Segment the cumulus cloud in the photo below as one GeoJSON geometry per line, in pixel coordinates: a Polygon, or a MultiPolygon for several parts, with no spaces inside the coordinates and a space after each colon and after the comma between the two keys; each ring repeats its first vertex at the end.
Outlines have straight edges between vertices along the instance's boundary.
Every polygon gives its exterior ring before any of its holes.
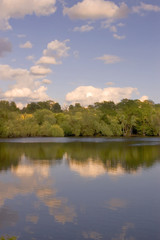
{"type": "Polygon", "coordinates": [[[126,36],[124,35],[113,34],[113,37],[119,40],[122,40],[126,38],[126,36]]]}
{"type": "Polygon", "coordinates": [[[92,86],[81,86],[70,92],[66,95],[66,101],[70,104],[74,104],[78,102],[79,103],[85,106],[90,105],[88,104],[93,104],[96,102],[109,101],[113,101],[116,103],[125,98],[132,98],[130,97],[134,94],[138,94],[138,92],[137,88],[128,87],[122,88],[110,87],[102,89],[100,88],[96,88],[92,86]]]}
{"type": "Polygon", "coordinates": [[[104,55],[100,57],[95,58],[98,60],[102,60],[104,63],[105,64],[112,64],[117,63],[122,61],[122,59],[120,57],[112,55],[104,55]]]}
{"type": "Polygon", "coordinates": [[[160,6],[149,4],[148,4],[141,2],[139,6],[136,6],[132,7],[132,11],[135,13],[141,13],[143,11],[147,11],[160,12],[160,6]]]}
{"type": "Polygon", "coordinates": [[[24,44],[20,44],[20,46],[18,47],[23,48],[32,48],[33,47],[31,42],[29,41],[25,42],[24,44]]]}
{"type": "Polygon", "coordinates": [[[48,95],[47,97],[46,92],[47,88],[43,86],[40,86],[39,88],[32,91],[31,89],[27,88],[23,87],[25,88],[16,88],[16,87],[12,89],[7,91],[4,93],[4,97],[8,98],[9,99],[20,99],[24,98],[34,101],[32,100],[37,101],[38,101],[38,100],[43,98],[44,100],[48,100],[48,95]]]}
{"type": "Polygon", "coordinates": [[[46,68],[42,66],[36,65],[34,67],[33,65],[30,69],[31,74],[40,76],[44,76],[52,72],[50,68],[46,68]]]}
{"type": "Polygon", "coordinates": [[[33,92],[28,88],[20,88],[22,89],[18,88],[14,88],[14,89],[6,91],[4,94],[5,97],[10,98],[12,98],[19,97],[17,98],[21,97],[19,98],[23,97],[27,97],[33,92]]]}
{"type": "Polygon", "coordinates": [[[49,56],[44,56],[40,58],[37,62],[37,64],[44,64],[48,65],[53,64],[61,64],[60,60],[58,63],[53,55],[52,57],[49,56]]]}
{"type": "Polygon", "coordinates": [[[63,12],[64,15],[68,15],[71,19],[84,19],[82,20],[89,19],[96,19],[113,18],[117,19],[126,17],[129,11],[128,7],[127,6],[123,1],[120,5],[121,6],[116,5],[115,3],[111,1],[99,0],[84,0],[81,2],[79,2],[70,8],[66,7],[64,7],[63,12]]]}
{"type": "Polygon", "coordinates": [[[139,99],[141,102],[145,102],[144,101],[149,99],[148,96],[143,96],[139,99]]]}
{"type": "Polygon", "coordinates": [[[0,57],[2,57],[7,53],[12,51],[12,45],[10,41],[6,38],[0,38],[0,57]]]}
{"type": "Polygon", "coordinates": [[[3,30],[7,30],[12,29],[11,25],[9,24],[9,20],[12,18],[22,18],[27,15],[31,15],[34,14],[37,16],[47,16],[54,13],[56,10],[55,3],[56,5],[56,0],[16,0],[12,1],[8,0],[4,0],[0,1],[0,29],[3,30]]]}
{"type": "Polygon", "coordinates": [[[69,43],[69,39],[67,39],[63,41],[62,42],[57,40],[52,41],[48,43],[47,48],[43,50],[43,55],[37,62],[37,64],[42,65],[60,64],[62,63],[61,59],[67,57],[69,55],[68,52],[70,49],[71,48],[66,45],[68,41],[69,43]]]}
{"type": "Polygon", "coordinates": [[[70,47],[69,47],[65,44],[71,40],[67,39],[65,40],[62,42],[61,42],[57,40],[51,41],[53,42],[48,43],[47,47],[48,48],[43,51],[44,56],[48,56],[58,58],[66,57],[68,56],[68,52],[70,49],[70,47]]]}
{"type": "Polygon", "coordinates": [[[22,78],[23,76],[24,78],[23,77],[23,81],[25,81],[26,77],[28,81],[29,73],[26,69],[18,68],[15,69],[11,67],[8,65],[0,65],[0,80],[16,80],[20,81],[22,78]]]}
{"type": "MultiPolygon", "coordinates": [[[[4,92],[0,91],[0,98],[5,99],[10,101],[14,101],[19,104],[19,106],[23,107],[27,103],[31,101],[45,101],[51,99],[46,92],[48,87],[44,86],[52,82],[46,78],[48,74],[53,71],[47,65],[54,64],[61,64],[61,59],[68,56],[68,52],[70,48],[66,45],[69,40],[66,40],[62,42],[56,40],[48,43],[47,48],[43,52],[43,56],[34,64],[36,65],[31,66],[29,70],[21,68],[13,68],[8,65],[0,65],[0,80],[8,81],[12,81],[14,84],[8,90],[4,92]]],[[[27,59],[30,60],[34,60],[34,56],[28,56],[27,59]]]]}
{"type": "Polygon", "coordinates": [[[45,76],[45,72],[46,74],[48,73],[44,71],[47,69],[36,69],[32,67],[32,71],[26,70],[28,69],[16,68],[12,68],[11,66],[7,65],[0,65],[0,80],[8,81],[12,81],[14,83],[10,88],[10,89],[4,92],[0,91],[0,98],[5,100],[14,101],[19,104],[19,106],[23,107],[27,103],[31,101],[45,101],[49,99],[50,99],[47,94],[46,92],[48,88],[42,85],[44,82],[40,79],[45,76]]]}
{"type": "Polygon", "coordinates": [[[47,88],[43,86],[40,86],[40,87],[34,90],[32,90],[29,88],[18,88],[14,87],[10,90],[6,91],[2,96],[3,96],[3,99],[5,99],[9,101],[15,101],[20,108],[24,107],[26,104],[30,102],[45,101],[50,99],[47,94],[47,92],[46,94],[47,88]]]}
{"type": "Polygon", "coordinates": [[[72,30],[75,32],[88,32],[94,29],[94,27],[90,25],[86,24],[88,25],[83,25],[79,27],[76,27],[72,30]]]}

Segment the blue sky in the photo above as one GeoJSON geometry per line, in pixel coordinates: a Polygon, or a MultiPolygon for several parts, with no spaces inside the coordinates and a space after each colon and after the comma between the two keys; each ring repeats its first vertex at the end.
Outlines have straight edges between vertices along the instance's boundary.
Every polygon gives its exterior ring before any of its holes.
{"type": "Polygon", "coordinates": [[[159,92],[160,84],[159,80],[160,74],[160,31],[159,27],[160,19],[160,2],[157,0],[146,0],[142,1],[136,0],[121,1],[117,0],[112,1],[98,0],[64,0],[12,0],[12,4],[7,0],[0,1],[0,99],[14,101],[21,107],[32,101],[44,101],[50,99],[57,101],[61,104],[68,104],[79,102],[84,105],[91,104],[97,101],[112,100],[116,102],[120,101],[122,98],[145,99],[149,98],[156,102],[160,102],[159,92]]]}

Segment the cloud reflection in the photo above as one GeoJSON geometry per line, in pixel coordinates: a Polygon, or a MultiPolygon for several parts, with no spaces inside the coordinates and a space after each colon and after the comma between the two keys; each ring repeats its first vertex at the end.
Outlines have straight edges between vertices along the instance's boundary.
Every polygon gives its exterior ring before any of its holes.
{"type": "Polygon", "coordinates": [[[37,223],[39,219],[39,217],[35,215],[27,215],[26,217],[26,221],[29,222],[36,224],[37,224],[37,223]]]}
{"type": "Polygon", "coordinates": [[[0,210],[0,230],[3,227],[14,226],[18,220],[18,214],[14,211],[8,207],[7,206],[3,206],[0,210]]]}
{"type": "MultiPolygon", "coordinates": [[[[107,175],[113,177],[118,177],[122,176],[126,174],[126,172],[124,168],[120,163],[114,166],[112,166],[112,162],[109,160],[106,161],[106,163],[104,163],[100,160],[95,160],[91,158],[89,158],[84,161],[78,161],[75,159],[69,159],[68,157],[68,160],[69,166],[71,170],[77,173],[82,177],[89,178],[95,178],[101,176],[105,174],[109,174],[107,175]]],[[[134,174],[139,173],[140,173],[141,170],[140,169],[136,171],[130,169],[130,173],[134,174]]]]}
{"type": "MultiPolygon", "coordinates": [[[[49,210],[49,214],[53,216],[56,222],[64,224],[67,222],[74,222],[76,215],[75,208],[71,205],[68,204],[68,200],[62,197],[57,197],[57,190],[54,186],[54,182],[51,176],[49,171],[49,167],[45,164],[41,164],[36,162],[36,164],[32,163],[28,166],[27,160],[23,161],[16,167],[12,167],[11,172],[14,177],[12,177],[10,182],[0,182],[0,206],[3,206],[7,199],[12,199],[18,195],[29,195],[34,193],[38,199],[38,202],[45,204],[49,210]]],[[[38,221],[38,217],[34,215],[27,215],[25,220],[36,224],[38,221]]],[[[23,159],[24,160],[24,156],[23,159]]]]}
{"type": "Polygon", "coordinates": [[[72,160],[69,161],[69,165],[71,170],[77,172],[80,176],[84,177],[88,177],[95,178],[101,175],[104,175],[106,172],[106,170],[103,164],[103,163],[97,161],[93,161],[90,157],[87,161],[83,162],[79,162],[72,160]]]}
{"type": "Polygon", "coordinates": [[[43,168],[41,165],[33,166],[35,167],[28,165],[19,165],[18,167],[14,168],[12,168],[12,171],[16,176],[21,177],[30,177],[34,175],[41,175],[43,177],[48,177],[49,175],[49,166],[45,165],[43,165],[43,168]]]}
{"type": "Polygon", "coordinates": [[[129,229],[134,228],[134,224],[132,223],[126,223],[123,227],[122,225],[121,232],[117,237],[112,238],[112,240],[135,240],[135,238],[131,236],[128,237],[127,235],[129,234],[127,233],[129,229]]]}
{"type": "Polygon", "coordinates": [[[102,239],[102,235],[100,233],[92,231],[88,232],[83,232],[82,234],[85,239],[89,239],[98,240],[102,239]]]}
{"type": "Polygon", "coordinates": [[[126,200],[117,198],[112,198],[111,200],[107,202],[106,207],[111,210],[118,210],[118,209],[127,207],[128,204],[126,200]]]}

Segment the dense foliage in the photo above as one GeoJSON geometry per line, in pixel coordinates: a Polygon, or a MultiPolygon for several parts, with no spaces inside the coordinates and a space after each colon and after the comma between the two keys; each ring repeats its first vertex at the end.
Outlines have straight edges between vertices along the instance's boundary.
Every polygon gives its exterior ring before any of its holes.
{"type": "Polygon", "coordinates": [[[74,136],[130,136],[134,135],[153,136],[160,136],[160,105],[148,100],[142,102],[139,100],[133,100],[123,99],[120,103],[116,104],[110,101],[108,102],[105,101],[100,103],[98,102],[93,105],[89,105],[87,108],[83,107],[78,103],[69,106],[68,109],[62,110],[60,104],[51,101],[31,103],[21,110],[17,108],[15,102],[0,101],[0,137],[22,137],[47,136],[51,137],[74,136]]]}
{"type": "Polygon", "coordinates": [[[13,236],[2,236],[1,238],[0,236],[0,240],[17,240],[17,237],[13,236]]]}

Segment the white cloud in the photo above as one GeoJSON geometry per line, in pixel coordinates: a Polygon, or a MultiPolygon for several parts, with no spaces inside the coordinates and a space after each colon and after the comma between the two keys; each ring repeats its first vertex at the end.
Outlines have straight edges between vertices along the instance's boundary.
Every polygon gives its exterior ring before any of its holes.
{"type": "Polygon", "coordinates": [[[44,79],[43,78],[42,83],[47,84],[51,84],[52,82],[52,81],[48,79],[44,79]]]}
{"type": "Polygon", "coordinates": [[[32,48],[33,47],[31,42],[29,41],[25,42],[24,44],[20,44],[20,46],[18,47],[23,48],[32,48]]]}
{"type": "Polygon", "coordinates": [[[44,56],[48,56],[58,58],[66,57],[68,56],[68,52],[70,49],[70,47],[66,46],[66,43],[69,42],[69,39],[64,40],[66,41],[61,42],[57,40],[51,41],[53,42],[48,43],[47,47],[48,48],[43,51],[44,56]]]}
{"type": "Polygon", "coordinates": [[[64,15],[68,15],[71,19],[94,19],[113,18],[117,19],[119,18],[123,18],[127,16],[128,12],[129,11],[127,6],[125,3],[121,3],[120,6],[116,5],[115,3],[111,1],[97,0],[84,0],[81,2],[79,2],[70,8],[64,7],[63,12],[64,15]]]}
{"type": "Polygon", "coordinates": [[[70,92],[66,95],[66,101],[70,104],[74,104],[78,102],[79,103],[85,106],[92,104],[96,102],[109,101],[113,101],[116,103],[125,98],[132,98],[130,97],[134,94],[138,94],[138,92],[137,88],[128,87],[122,88],[109,87],[107,88],[102,89],[100,88],[96,88],[92,86],[81,86],[70,92]]]}
{"type": "Polygon", "coordinates": [[[24,82],[27,77],[27,82],[28,80],[29,74],[28,70],[20,68],[16,68],[16,69],[13,68],[8,65],[0,65],[0,80],[12,80],[16,81],[14,80],[22,81],[22,78],[24,82]]]}
{"type": "Polygon", "coordinates": [[[132,7],[132,11],[135,13],[141,13],[141,11],[147,11],[160,12],[160,6],[149,4],[148,4],[141,2],[139,6],[136,6],[132,7]]]}
{"type": "Polygon", "coordinates": [[[53,64],[61,64],[60,60],[58,63],[53,55],[52,57],[49,56],[44,56],[40,58],[37,62],[37,64],[44,64],[48,65],[53,64]]]}
{"type": "Polygon", "coordinates": [[[148,96],[143,96],[139,99],[141,102],[145,102],[144,101],[149,99],[148,96]]]}
{"type": "Polygon", "coordinates": [[[122,40],[126,38],[126,36],[124,35],[121,36],[117,34],[113,34],[113,37],[119,40],[122,40]]]}
{"type": "Polygon", "coordinates": [[[12,18],[22,18],[27,15],[31,15],[34,14],[38,16],[47,16],[54,13],[56,10],[55,3],[56,5],[56,0],[13,0],[15,1],[7,0],[1,0],[0,3],[0,29],[3,30],[7,30],[12,29],[11,25],[9,24],[9,20],[12,18]]]}
{"type": "Polygon", "coordinates": [[[21,102],[17,102],[16,105],[19,109],[23,109],[23,107],[24,107],[28,104],[22,104],[21,102]]]}
{"type": "Polygon", "coordinates": [[[75,27],[73,30],[73,31],[78,32],[88,32],[94,29],[94,27],[87,24],[88,25],[83,25],[79,27],[75,27]]]}
{"type": "Polygon", "coordinates": [[[4,96],[8,98],[16,98],[29,97],[32,93],[32,91],[28,88],[16,88],[9,90],[4,93],[4,96]]]}
{"type": "Polygon", "coordinates": [[[36,74],[26,69],[23,69],[19,68],[15,69],[8,65],[0,65],[0,80],[6,81],[8,80],[13,82],[14,83],[10,88],[10,89],[5,92],[0,92],[0,95],[1,99],[9,100],[10,101],[14,101],[19,104],[19,106],[23,107],[27,103],[31,101],[44,101],[50,99],[47,94],[46,91],[47,91],[47,87],[43,86],[44,82],[40,79],[45,76],[46,70],[47,69],[31,69],[34,70],[36,74]]]}
{"type": "Polygon", "coordinates": [[[57,40],[52,41],[48,43],[47,48],[43,50],[43,56],[38,60],[36,64],[43,65],[59,64],[63,63],[59,60],[62,58],[64,58],[68,56],[69,55],[68,52],[70,49],[71,48],[67,46],[66,43],[70,41],[68,39],[63,41],[62,42],[57,40]]]}
{"type": "Polygon", "coordinates": [[[47,68],[37,65],[33,66],[30,68],[30,70],[31,74],[35,75],[44,76],[52,72],[51,69],[47,68]]]}
{"type": "Polygon", "coordinates": [[[122,59],[120,57],[112,55],[104,55],[100,57],[95,58],[98,60],[102,60],[105,64],[112,64],[117,63],[122,61],[122,59]]]}
{"type": "Polygon", "coordinates": [[[27,104],[25,103],[36,101],[34,102],[41,101],[45,101],[50,99],[46,93],[47,89],[46,87],[42,86],[40,86],[40,87],[34,90],[32,90],[29,88],[18,88],[14,87],[10,90],[6,91],[3,95],[3,98],[7,100],[12,101],[18,102],[19,106],[21,106],[21,108],[27,104]]]}
{"type": "MultiPolygon", "coordinates": [[[[8,81],[12,81],[13,83],[9,90],[5,91],[6,92],[0,91],[0,99],[5,99],[10,101],[14,101],[19,104],[19,106],[23,107],[27,103],[31,101],[44,101],[50,99],[46,93],[47,87],[42,84],[50,84],[51,82],[50,80],[46,79],[47,75],[53,71],[45,65],[54,64],[59,64],[61,63],[60,59],[68,56],[68,52],[70,48],[65,44],[70,40],[66,40],[62,42],[56,40],[48,43],[47,48],[43,52],[43,56],[37,61],[36,65],[32,66],[29,70],[21,68],[13,68],[8,65],[0,65],[0,80],[8,81]]],[[[34,56],[28,56],[27,59],[30,60],[34,60],[34,56]]]]}
{"type": "Polygon", "coordinates": [[[6,38],[0,38],[0,57],[3,57],[7,52],[11,52],[12,50],[12,45],[10,41],[6,38]]]}

